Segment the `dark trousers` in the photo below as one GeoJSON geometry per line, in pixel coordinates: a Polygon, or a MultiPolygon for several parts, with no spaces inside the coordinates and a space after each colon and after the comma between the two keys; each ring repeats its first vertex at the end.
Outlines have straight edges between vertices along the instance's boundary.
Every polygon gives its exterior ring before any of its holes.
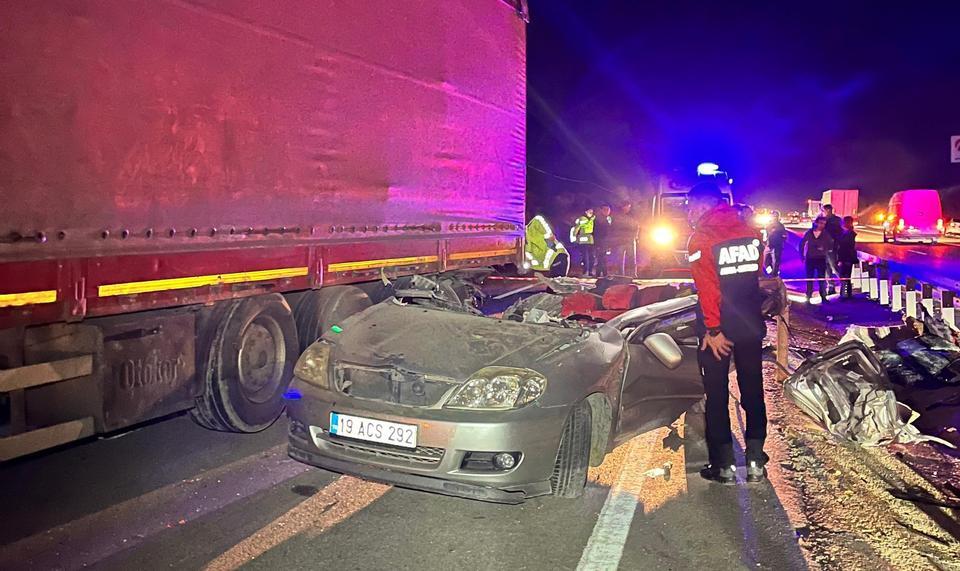
{"type": "Polygon", "coordinates": [[[806,294],[807,298],[811,297],[813,293],[814,283],[816,282],[820,294],[822,299],[826,300],[827,294],[827,285],[826,281],[827,273],[827,258],[814,258],[808,257],[805,262],[806,276],[808,280],[806,283],[806,294]]]}
{"type": "Polygon", "coordinates": [[[855,262],[847,261],[839,261],[839,270],[842,280],[840,294],[841,292],[841,297],[852,298],[853,285],[851,281],[852,271],[855,262]]]}
{"type": "Polygon", "coordinates": [[[779,277],[783,252],[783,246],[779,247],[772,247],[768,249],[769,263],[770,270],[769,275],[772,277],[779,277]]]}
{"type": "MultiPolygon", "coordinates": [[[[748,462],[752,460],[765,464],[768,458],[763,448],[767,432],[767,418],[763,390],[762,359],[762,340],[735,341],[733,356],[741,399],[740,404],[746,414],[746,458],[748,462]]],[[[730,356],[717,360],[709,349],[699,352],[699,358],[706,396],[706,437],[710,463],[715,466],[729,466],[734,464],[733,443],[729,413],[729,382],[730,356]]]]}
{"type": "Polygon", "coordinates": [[[620,275],[637,278],[637,258],[636,243],[632,241],[625,244],[618,244],[614,249],[613,257],[615,265],[615,271],[619,271],[620,275]]]}
{"type": "Polygon", "coordinates": [[[595,248],[594,244],[580,244],[579,248],[581,255],[581,264],[584,269],[585,275],[591,275],[594,269],[595,257],[595,248]]]}
{"type": "Polygon", "coordinates": [[[607,268],[607,247],[606,243],[597,242],[594,246],[595,254],[594,252],[595,260],[595,275],[598,277],[605,277],[608,275],[607,268]]]}

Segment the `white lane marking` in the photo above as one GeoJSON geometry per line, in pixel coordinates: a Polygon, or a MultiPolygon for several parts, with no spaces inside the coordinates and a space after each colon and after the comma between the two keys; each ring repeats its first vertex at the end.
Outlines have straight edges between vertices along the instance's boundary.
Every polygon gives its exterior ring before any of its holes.
{"type": "Polygon", "coordinates": [[[908,250],[909,253],[920,254],[918,255],[928,256],[929,254],[930,253],[919,250],[908,250]]]}
{"type": "Polygon", "coordinates": [[[341,477],[219,556],[205,567],[205,571],[232,571],[253,560],[260,555],[308,529],[318,534],[336,525],[369,505],[386,493],[392,486],[358,479],[350,476],[341,477]]]}
{"type": "Polygon", "coordinates": [[[0,570],[27,567],[42,569],[77,569],[95,564],[125,550],[135,547],[159,532],[183,525],[292,478],[313,468],[288,458],[286,451],[287,445],[283,444],[202,473],[189,479],[174,483],[13,543],[0,550],[0,570]]]}
{"type": "Polygon", "coordinates": [[[614,570],[618,568],[636,509],[640,501],[647,466],[655,446],[662,440],[662,430],[656,430],[634,438],[629,442],[621,470],[605,501],[593,531],[577,567],[577,571],[601,571],[614,570]]]}

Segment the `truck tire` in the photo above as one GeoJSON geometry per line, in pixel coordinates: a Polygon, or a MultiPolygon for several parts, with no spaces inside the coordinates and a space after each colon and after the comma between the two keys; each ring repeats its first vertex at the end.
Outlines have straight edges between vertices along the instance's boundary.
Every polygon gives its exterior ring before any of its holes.
{"type": "Polygon", "coordinates": [[[197,399],[191,416],[201,425],[214,430],[251,433],[260,431],[270,426],[282,413],[284,406],[283,395],[292,377],[295,362],[299,355],[299,345],[296,326],[290,307],[280,294],[267,294],[226,303],[199,340],[200,359],[198,373],[203,377],[203,392],[197,399]]]}
{"type": "Polygon", "coordinates": [[[590,457],[591,435],[591,412],[589,404],[585,402],[579,402],[572,410],[564,425],[556,462],[551,479],[551,485],[554,496],[565,498],[576,498],[581,496],[585,488],[590,457]]]}
{"type": "Polygon", "coordinates": [[[317,290],[306,292],[300,299],[294,311],[301,352],[305,350],[333,326],[338,324],[348,317],[371,306],[372,302],[369,296],[361,288],[354,286],[333,286],[317,290]]]}

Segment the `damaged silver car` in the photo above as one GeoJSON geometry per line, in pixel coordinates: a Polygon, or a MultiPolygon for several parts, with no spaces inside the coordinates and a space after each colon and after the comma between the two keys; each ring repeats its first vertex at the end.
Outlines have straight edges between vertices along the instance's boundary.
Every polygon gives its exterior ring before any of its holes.
{"type": "Polygon", "coordinates": [[[561,319],[539,307],[520,312],[507,310],[504,318],[486,317],[468,303],[452,303],[421,293],[400,293],[351,317],[328,332],[300,357],[288,395],[289,453],[293,458],[319,467],[411,488],[502,503],[518,503],[529,497],[551,494],[577,498],[585,487],[588,465],[599,465],[610,450],[633,435],[670,424],[704,395],[697,365],[696,297],[672,299],[627,312],[606,324],[587,326],[561,319]]]}

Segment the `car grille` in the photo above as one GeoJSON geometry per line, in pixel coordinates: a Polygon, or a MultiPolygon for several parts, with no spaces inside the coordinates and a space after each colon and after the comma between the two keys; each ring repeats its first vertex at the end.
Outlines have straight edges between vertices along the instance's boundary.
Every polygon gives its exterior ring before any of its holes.
{"type": "Polygon", "coordinates": [[[446,451],[442,448],[419,446],[414,449],[402,449],[390,446],[344,439],[330,436],[326,433],[318,437],[330,445],[352,453],[374,457],[383,461],[400,461],[420,465],[438,465],[446,451]]]}
{"type": "Polygon", "coordinates": [[[391,367],[381,368],[342,364],[335,366],[334,379],[335,388],[340,392],[355,398],[419,407],[429,407],[437,404],[456,382],[452,380],[439,380],[404,371],[391,367]]]}

